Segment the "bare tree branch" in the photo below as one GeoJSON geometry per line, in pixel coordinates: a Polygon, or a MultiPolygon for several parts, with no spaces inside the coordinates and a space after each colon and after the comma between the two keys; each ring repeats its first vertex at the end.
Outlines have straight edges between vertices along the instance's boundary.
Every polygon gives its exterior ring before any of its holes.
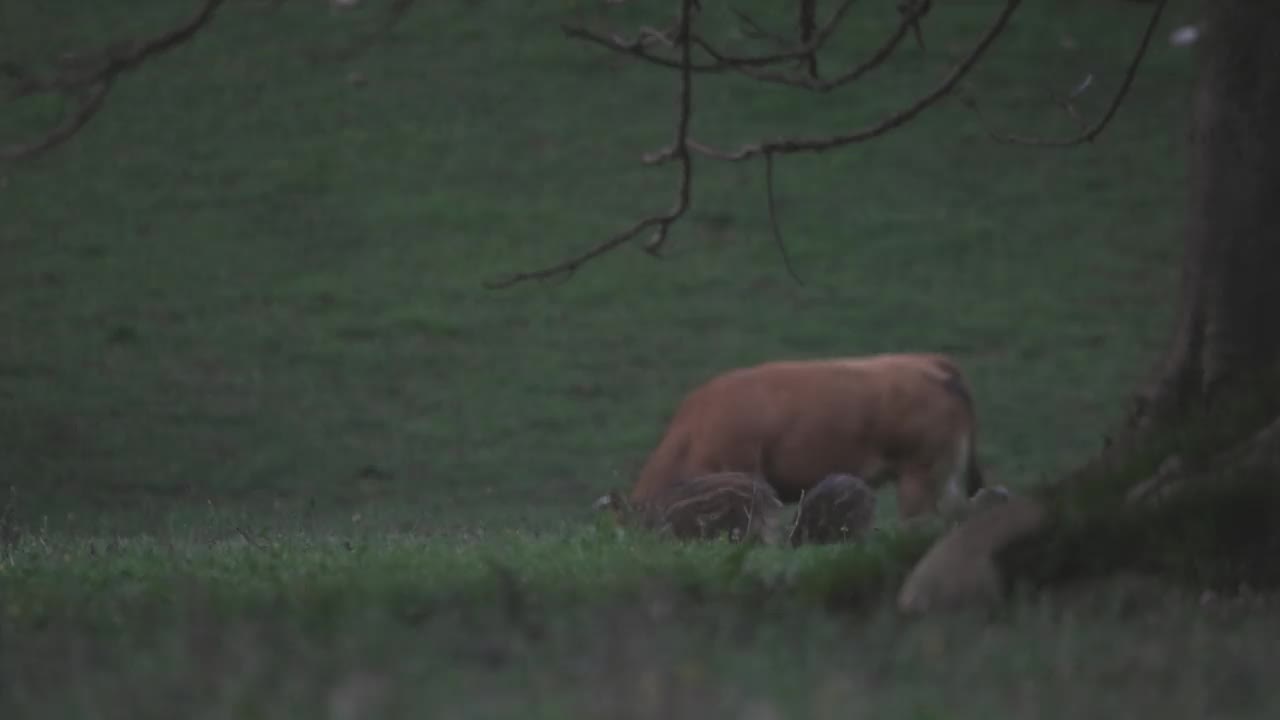
{"type": "Polygon", "coordinates": [[[190,18],[146,40],[119,43],[95,54],[64,56],[57,64],[60,70],[51,77],[45,78],[13,62],[0,63],[3,73],[16,86],[8,93],[10,101],[36,94],[57,93],[74,100],[74,109],[60,122],[41,137],[0,148],[0,161],[14,161],[30,158],[63,143],[78,133],[101,108],[117,77],[135,69],[153,57],[163,54],[187,42],[209,23],[225,0],[203,0],[202,4],[190,18]]]}
{"type": "Polygon", "coordinates": [[[803,285],[803,282],[795,271],[790,259],[780,227],[776,205],[773,176],[773,157],[771,153],[767,153],[764,157],[767,202],[770,224],[773,237],[781,255],[786,271],[798,285],[803,285]]]}
{"type": "Polygon", "coordinates": [[[736,68],[741,67],[760,67],[781,64],[798,60],[804,61],[821,50],[832,36],[856,0],[843,0],[826,22],[813,31],[810,42],[803,43],[792,49],[769,54],[755,55],[738,55],[714,50],[713,46],[705,39],[695,35],[694,43],[716,59],[720,67],[736,68]]]}
{"type": "Polygon", "coordinates": [[[916,38],[919,49],[925,50],[925,45],[920,20],[927,11],[927,7],[924,8],[924,12],[918,12],[922,6],[928,6],[932,0],[901,0],[898,4],[898,10],[904,17],[915,16],[910,22],[910,28],[916,38]]]}
{"type": "Polygon", "coordinates": [[[66,141],[79,132],[101,108],[110,88],[110,79],[94,86],[84,93],[74,111],[67,113],[61,122],[40,137],[29,141],[14,143],[0,148],[0,161],[10,162],[33,157],[66,141]]]}
{"type": "Polygon", "coordinates": [[[518,273],[486,283],[486,287],[493,289],[505,288],[529,280],[544,280],[557,277],[569,278],[583,265],[629,242],[652,228],[655,233],[645,245],[645,250],[655,256],[659,255],[668,237],[668,231],[672,224],[686,213],[691,203],[692,173],[692,159],[688,146],[688,136],[693,104],[692,35],[692,17],[697,0],[681,0],[681,12],[676,41],[680,45],[682,68],[678,98],[676,136],[670,155],[680,162],[680,175],[676,199],[672,208],[666,212],[645,218],[621,233],[572,258],[542,269],[518,273]]]}
{"type": "MultiPolygon", "coordinates": [[[[655,43],[669,46],[673,44],[667,37],[668,32],[649,28],[642,28],[635,39],[627,40],[616,34],[602,34],[584,27],[575,25],[563,24],[561,29],[567,37],[583,40],[623,54],[628,54],[650,63],[669,68],[683,71],[684,67],[678,59],[673,59],[653,53],[650,49],[655,43]]],[[[725,69],[723,63],[692,63],[688,68],[694,72],[719,72],[725,69]]]]}
{"type": "MultiPolygon", "coordinates": [[[[767,197],[772,232],[789,273],[799,284],[779,228],[772,176],[774,156],[803,152],[821,152],[872,139],[903,126],[953,91],[1001,35],[1023,0],[1008,0],[976,44],[938,85],[907,106],[876,123],[846,133],[812,137],[786,137],[746,144],[733,151],[724,150],[696,141],[689,136],[692,99],[692,76],[694,72],[762,67],[792,60],[804,60],[825,42],[854,1],[845,0],[804,47],[772,54],[737,57],[722,53],[692,32],[692,6],[696,0],[682,0],[680,24],[674,40],[666,33],[649,30],[628,41],[566,26],[565,32],[660,65],[677,62],[649,51],[655,44],[676,46],[680,49],[681,88],[676,138],[669,147],[644,155],[645,164],[659,164],[674,160],[680,163],[681,171],[676,204],[670,211],[642,219],[627,230],[567,260],[536,271],[518,273],[485,284],[492,289],[504,288],[526,281],[571,276],[579,267],[629,242],[650,228],[656,231],[644,249],[656,255],[666,241],[671,225],[686,212],[690,200],[693,154],[735,163],[762,155],[765,163],[767,197]],[[691,56],[695,44],[714,59],[712,64],[695,65],[691,56]]],[[[856,78],[885,61],[905,36],[930,9],[930,0],[917,0],[900,8],[904,15],[898,30],[871,58],[844,75],[856,78]]],[[[853,82],[841,76],[830,82],[853,82]]]]}
{"type": "MultiPolygon", "coordinates": [[[[798,23],[799,35],[802,45],[810,45],[813,41],[813,37],[817,29],[816,10],[816,0],[798,0],[798,23]]],[[[813,78],[817,78],[819,74],[819,68],[816,50],[807,54],[805,60],[807,76],[813,78]]]]}
{"type": "Polygon", "coordinates": [[[888,60],[893,54],[907,35],[931,9],[931,0],[922,0],[904,8],[902,19],[897,28],[867,60],[840,74],[827,79],[818,78],[816,74],[775,71],[767,68],[759,70],[756,66],[739,64],[721,54],[708,44],[702,43],[702,49],[724,66],[755,80],[797,87],[820,93],[825,93],[853,83],[888,60]]]}
{"type": "MultiPolygon", "coordinates": [[[[709,42],[699,36],[691,35],[693,43],[714,57],[714,63],[691,63],[688,67],[695,72],[716,72],[743,67],[761,67],[805,59],[819,51],[826,43],[856,0],[844,0],[827,21],[813,33],[811,42],[791,49],[762,55],[736,55],[715,50],[709,42]]],[[[587,41],[620,53],[632,55],[654,64],[683,71],[686,66],[679,60],[654,53],[651,48],[657,45],[670,47],[675,44],[668,37],[670,31],[661,31],[643,27],[633,40],[627,40],[615,34],[603,34],[578,25],[563,24],[562,29],[567,36],[587,41]]]]}
{"type": "MultiPolygon", "coordinates": [[[[1047,147],[1069,147],[1093,141],[1102,133],[1116,115],[1126,96],[1135,78],[1139,67],[1146,54],[1162,14],[1167,4],[1167,0],[1157,0],[1139,44],[1122,80],[1121,84],[1104,114],[1093,124],[1074,136],[1063,138],[1044,138],[1021,136],[1001,133],[991,129],[984,115],[973,98],[966,98],[965,104],[978,114],[991,138],[999,143],[1047,147]]],[[[1071,96],[1077,95],[1090,83],[1091,75],[1071,96]]],[[[1071,105],[1066,103],[1067,110],[1075,119],[1079,119],[1071,105]]]]}
{"type": "MultiPolygon", "coordinates": [[[[736,162],[767,154],[790,154],[804,152],[820,152],[870,140],[906,124],[915,118],[922,112],[949,94],[977,63],[1003,31],[1012,15],[1021,4],[1023,0],[1006,0],[1005,6],[978,42],[951,72],[933,89],[908,106],[871,125],[844,133],[824,136],[783,138],[746,144],[733,151],[719,149],[692,139],[687,140],[688,148],[698,154],[725,161],[736,162]]],[[[668,149],[649,155],[647,161],[653,163],[667,161],[674,154],[668,149]]]]}
{"type": "MultiPolygon", "coordinates": [[[[744,11],[734,8],[729,10],[737,17],[743,26],[743,35],[751,39],[762,39],[769,40],[777,47],[785,49],[789,47],[792,42],[778,34],[768,30],[744,11]]],[[[805,42],[812,41],[809,37],[805,42]]]]}

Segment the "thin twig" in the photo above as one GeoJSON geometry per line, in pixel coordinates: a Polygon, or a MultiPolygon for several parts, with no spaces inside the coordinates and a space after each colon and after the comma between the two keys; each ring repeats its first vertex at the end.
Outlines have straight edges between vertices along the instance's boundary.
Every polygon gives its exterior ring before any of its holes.
{"type": "Polygon", "coordinates": [[[751,39],[762,39],[770,41],[779,48],[786,48],[790,45],[790,41],[778,34],[768,30],[744,11],[734,8],[729,9],[736,16],[744,27],[742,31],[743,35],[751,39]]]}
{"type": "MultiPolygon", "coordinates": [[[[707,40],[695,35],[690,35],[692,43],[714,57],[715,62],[685,64],[681,59],[671,58],[653,53],[650,49],[656,41],[664,40],[667,33],[643,28],[635,39],[627,40],[615,34],[603,34],[578,25],[562,24],[562,30],[567,36],[587,41],[620,53],[632,55],[651,63],[672,69],[696,72],[716,72],[743,67],[760,67],[780,64],[796,60],[802,60],[819,51],[826,43],[856,0],[844,0],[821,27],[814,33],[811,42],[786,50],[760,55],[736,55],[716,50],[707,40]]],[[[670,46],[670,42],[660,43],[670,46]]]]}
{"type": "MultiPolygon", "coordinates": [[[[742,66],[759,67],[805,58],[824,44],[855,0],[845,0],[814,35],[811,42],[797,49],[767,55],[737,56],[722,53],[692,32],[692,0],[682,1],[680,23],[673,41],[667,34],[649,31],[628,42],[577,28],[566,27],[566,32],[660,64],[680,67],[681,87],[676,138],[670,146],[643,156],[645,164],[658,164],[674,160],[682,165],[675,207],[665,213],[646,217],[620,233],[575,256],[540,270],[518,273],[484,284],[491,289],[505,288],[526,281],[570,276],[585,264],[612,251],[652,228],[655,232],[644,248],[657,256],[667,239],[671,225],[689,209],[692,178],[692,154],[733,163],[764,155],[772,228],[789,273],[797,282],[801,282],[791,266],[777,221],[776,204],[771,183],[773,155],[825,151],[876,138],[904,125],[951,93],[999,38],[1023,0],[1009,0],[971,50],[939,84],[907,106],[874,124],[845,133],[812,137],[787,137],[745,144],[730,152],[699,142],[688,136],[692,107],[692,74],[729,68],[742,72],[742,66]],[[648,48],[656,43],[679,46],[679,61],[649,53],[648,48]],[[715,63],[699,66],[692,61],[692,50],[695,45],[714,58],[715,63]]],[[[930,6],[929,0],[920,0],[904,10],[904,18],[897,32],[873,57],[847,74],[856,77],[883,62],[930,6]]]]}
{"type": "Polygon", "coordinates": [[[717,50],[706,40],[698,36],[693,38],[695,44],[717,60],[724,67],[761,67],[781,64],[797,60],[805,60],[820,51],[832,36],[856,0],[844,0],[824,23],[812,33],[809,42],[804,42],[791,49],[769,54],[755,55],[737,55],[717,50]]]}
{"type": "Polygon", "coordinates": [[[693,107],[692,56],[692,21],[696,0],[682,0],[678,40],[680,44],[682,67],[677,116],[676,138],[673,144],[675,157],[680,163],[681,171],[676,204],[668,214],[669,219],[659,225],[656,232],[645,245],[645,250],[653,256],[659,255],[668,238],[670,225],[685,213],[690,204],[692,180],[692,158],[689,151],[688,139],[693,107]]]}
{"type": "Polygon", "coordinates": [[[765,153],[764,160],[768,213],[773,237],[781,255],[786,271],[799,286],[804,284],[794,269],[781,231],[776,204],[773,176],[773,153],[765,153]]]}
{"type": "Polygon", "coordinates": [[[75,110],[67,114],[61,122],[41,136],[29,141],[14,143],[0,148],[0,161],[11,162],[30,158],[49,150],[68,140],[81,130],[102,107],[110,88],[110,81],[104,81],[90,89],[79,102],[75,110]]]}
{"type": "MultiPolygon", "coordinates": [[[[602,34],[579,25],[561,24],[562,32],[568,37],[583,40],[623,54],[631,55],[647,62],[671,69],[683,70],[682,61],[653,53],[649,48],[656,43],[667,46],[673,45],[667,37],[669,31],[663,31],[650,28],[641,28],[634,39],[628,40],[616,34],[602,34]]],[[[694,72],[719,72],[725,69],[723,63],[692,63],[689,68],[694,72]]]]}
{"type": "MultiPolygon", "coordinates": [[[[1104,114],[1092,125],[1075,135],[1065,138],[1045,138],[1022,136],[1001,133],[992,129],[974,99],[968,97],[965,104],[977,114],[984,125],[989,136],[997,142],[1004,144],[1013,144],[1042,147],[1069,147],[1093,141],[1103,132],[1118,112],[1135,78],[1139,67],[1148,50],[1163,11],[1167,5],[1167,0],[1159,0],[1155,6],[1136,51],[1127,68],[1121,84],[1104,114]]],[[[1090,85],[1092,75],[1084,83],[1071,94],[1073,98],[1090,85]]],[[[1067,110],[1074,118],[1079,119],[1068,101],[1067,110]]]]}
{"type": "MultiPolygon", "coordinates": [[[[816,0],[798,0],[798,26],[801,43],[807,45],[811,43],[817,28],[816,15],[816,0]]],[[[807,54],[804,60],[806,68],[807,77],[817,79],[819,74],[818,56],[816,50],[807,54]]]]}
{"type": "Polygon", "coordinates": [[[926,49],[920,21],[927,12],[932,0],[905,0],[898,3],[898,10],[905,18],[910,17],[909,24],[921,51],[926,49]]]}
{"type": "MultiPolygon", "coordinates": [[[[970,53],[933,89],[920,97],[914,102],[874,124],[845,133],[825,136],[783,138],[746,144],[733,151],[719,149],[690,138],[687,142],[688,148],[698,155],[730,162],[738,162],[766,154],[790,154],[804,152],[820,152],[870,140],[906,124],[917,117],[922,112],[949,94],[977,63],[1003,31],[1012,15],[1022,3],[1022,0],[1006,0],[1005,6],[970,53]]],[[[656,163],[671,157],[670,151],[661,151],[650,155],[656,163]]]]}
{"type": "Polygon", "coordinates": [[[40,93],[55,93],[77,98],[75,110],[41,137],[0,148],[0,161],[14,161],[29,158],[61,144],[75,135],[99,112],[117,77],[135,69],[151,58],[169,51],[187,42],[209,23],[225,0],[205,0],[190,18],[144,41],[118,44],[96,54],[88,56],[74,55],[63,58],[59,63],[62,71],[46,79],[39,79],[36,74],[12,62],[3,63],[4,74],[18,85],[10,93],[10,100],[40,93]]]}
{"type": "Polygon", "coordinates": [[[485,282],[483,286],[489,289],[502,289],[531,280],[546,280],[558,276],[567,280],[583,265],[625,244],[649,229],[658,226],[668,219],[665,215],[644,218],[626,230],[594,246],[588,250],[557,264],[532,271],[514,273],[504,277],[485,282]]]}
{"type": "Polygon", "coordinates": [[[701,43],[700,48],[727,68],[755,80],[800,88],[819,93],[826,93],[853,83],[880,66],[892,56],[911,29],[931,8],[930,0],[924,0],[906,11],[896,30],[866,60],[844,72],[826,79],[805,73],[785,72],[738,63],[706,43],[701,43]]]}
{"type": "Polygon", "coordinates": [[[672,208],[664,213],[647,217],[639,221],[626,230],[569,259],[538,270],[517,273],[484,284],[491,290],[505,288],[521,282],[571,276],[583,265],[629,242],[644,232],[653,229],[654,233],[643,249],[653,255],[658,256],[667,239],[669,229],[673,223],[685,214],[691,204],[692,172],[692,159],[688,144],[688,134],[692,113],[693,99],[691,22],[695,0],[682,0],[680,22],[677,41],[681,46],[681,60],[684,66],[680,78],[680,88],[678,98],[676,137],[670,152],[672,157],[678,160],[681,166],[676,199],[672,208]]]}

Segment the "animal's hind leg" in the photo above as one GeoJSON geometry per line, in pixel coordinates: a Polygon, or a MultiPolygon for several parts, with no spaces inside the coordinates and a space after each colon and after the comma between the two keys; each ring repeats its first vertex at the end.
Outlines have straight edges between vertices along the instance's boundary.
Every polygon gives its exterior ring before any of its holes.
{"type": "Polygon", "coordinates": [[[923,519],[923,516],[934,514],[944,519],[950,519],[966,505],[961,485],[964,469],[964,463],[955,464],[950,457],[943,461],[903,468],[897,480],[897,495],[900,520],[923,519]]]}
{"type": "Polygon", "coordinates": [[[940,515],[947,519],[956,519],[968,509],[969,499],[966,490],[966,479],[970,469],[972,448],[970,438],[962,437],[957,443],[952,458],[940,461],[934,469],[933,477],[936,481],[934,487],[938,488],[937,509],[940,515]]]}

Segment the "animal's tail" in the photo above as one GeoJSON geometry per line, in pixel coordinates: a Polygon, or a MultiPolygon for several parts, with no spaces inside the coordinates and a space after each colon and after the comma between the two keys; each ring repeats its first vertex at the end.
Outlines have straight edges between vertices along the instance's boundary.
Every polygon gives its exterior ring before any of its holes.
{"type": "Polygon", "coordinates": [[[967,414],[970,428],[970,433],[966,441],[962,446],[967,456],[965,460],[965,488],[970,498],[985,486],[977,451],[977,415],[974,399],[967,381],[956,364],[951,359],[944,357],[935,357],[935,365],[942,374],[941,381],[943,387],[961,402],[967,414]]]}

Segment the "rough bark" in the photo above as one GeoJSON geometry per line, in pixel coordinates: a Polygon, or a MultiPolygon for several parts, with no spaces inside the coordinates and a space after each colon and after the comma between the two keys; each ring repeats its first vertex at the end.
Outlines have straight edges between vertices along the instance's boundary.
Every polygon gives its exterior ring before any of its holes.
{"type": "MultiPolygon", "coordinates": [[[[1045,547],[1079,544],[1082,537],[1101,532],[1104,551],[1083,553],[1106,558],[1126,548],[1136,536],[1123,535],[1132,512],[1123,507],[1095,509],[1100,519],[1085,529],[1052,521],[1069,489],[1081,487],[1078,481],[1125,465],[1125,456],[1135,456],[1157,428],[1175,428],[1197,413],[1217,426],[1215,398],[1228,406],[1251,393],[1260,394],[1265,415],[1274,416],[1280,406],[1275,379],[1280,377],[1280,3],[1257,0],[1205,0],[1201,5],[1203,32],[1190,140],[1190,173],[1185,224],[1183,273],[1176,327],[1171,345],[1149,388],[1142,394],[1121,443],[1055,486],[1043,488],[1025,500],[974,516],[942,537],[909,575],[898,599],[903,610],[923,610],[998,598],[1008,581],[995,559],[1014,543],[1031,539],[1033,564],[1043,559],[1045,547]]],[[[1238,529],[1251,534],[1239,547],[1275,543],[1280,501],[1248,500],[1244,506],[1265,509],[1260,521],[1238,529]]],[[[1216,510],[1206,504],[1169,522],[1195,522],[1195,512],[1242,515],[1229,492],[1216,510]]],[[[1210,489],[1231,470],[1232,463],[1216,460],[1202,476],[1210,489]]],[[[1243,441],[1263,425],[1210,428],[1210,432],[1240,432],[1243,441]]],[[[1264,489],[1273,487],[1274,465],[1255,473],[1264,489]]],[[[1226,528],[1238,523],[1238,517],[1222,524],[1217,516],[1210,520],[1226,528]]]]}
{"type": "Polygon", "coordinates": [[[1204,34],[1199,46],[1199,76],[1193,111],[1184,260],[1180,304],[1172,345],[1134,413],[1134,426],[1142,427],[1179,415],[1230,385],[1280,367],[1280,225],[1280,4],[1250,0],[1211,0],[1202,4],[1204,34]]]}

